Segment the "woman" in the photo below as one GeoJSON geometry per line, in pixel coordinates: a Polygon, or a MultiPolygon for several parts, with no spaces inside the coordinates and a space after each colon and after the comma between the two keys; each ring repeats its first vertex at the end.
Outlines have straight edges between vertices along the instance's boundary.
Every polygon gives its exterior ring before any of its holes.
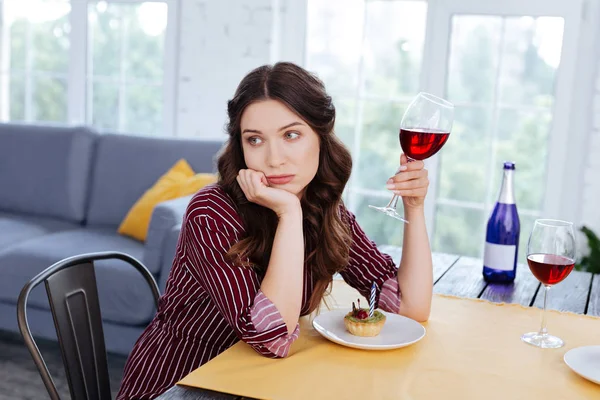
{"type": "Polygon", "coordinates": [[[253,69],[240,83],[233,99],[228,102],[228,141],[218,160],[219,180],[217,184],[204,188],[193,197],[186,211],[172,269],[156,316],[138,340],[128,359],[118,399],[150,399],[165,391],[185,375],[241,340],[264,356],[276,358],[287,356],[291,343],[299,336],[299,317],[310,313],[318,307],[334,273],[339,272],[346,282],[368,298],[372,282],[377,284],[376,306],[423,322],[429,317],[432,293],[432,263],[425,223],[423,202],[428,188],[427,172],[420,161],[408,163],[404,155],[400,157],[401,171],[387,182],[387,187],[403,197],[405,214],[410,222],[405,228],[402,258],[398,269],[389,255],[380,253],[342,203],[341,196],[351,172],[351,155],[334,134],[335,109],[320,80],[291,62],[253,69]]]}

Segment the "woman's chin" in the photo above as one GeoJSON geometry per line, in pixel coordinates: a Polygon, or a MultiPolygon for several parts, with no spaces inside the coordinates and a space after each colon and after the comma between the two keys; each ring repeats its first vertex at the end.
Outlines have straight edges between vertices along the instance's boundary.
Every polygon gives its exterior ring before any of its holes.
{"type": "Polygon", "coordinates": [[[296,188],[294,188],[286,189],[286,191],[293,194],[300,198],[301,198],[303,191],[293,190],[296,188]]]}
{"type": "Polygon", "coordinates": [[[275,186],[278,188],[286,191],[297,196],[299,198],[301,198],[303,193],[304,193],[304,188],[300,190],[298,190],[298,186],[290,183],[289,184],[279,185],[275,186]]]}

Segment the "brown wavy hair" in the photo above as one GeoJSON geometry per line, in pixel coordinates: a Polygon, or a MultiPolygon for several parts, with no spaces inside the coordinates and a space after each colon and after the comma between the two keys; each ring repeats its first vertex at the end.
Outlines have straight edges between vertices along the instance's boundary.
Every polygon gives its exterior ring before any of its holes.
{"type": "Polygon", "coordinates": [[[310,126],[319,135],[320,149],[319,166],[315,177],[305,189],[301,200],[305,249],[305,263],[311,270],[315,284],[309,303],[310,312],[317,309],[335,273],[343,269],[348,263],[351,234],[348,222],[340,212],[343,191],[351,173],[352,161],[350,153],[334,133],[335,108],[320,79],[293,63],[281,62],[273,65],[265,65],[252,70],[240,83],[233,98],[228,103],[228,118],[227,131],[229,138],[218,158],[219,184],[232,199],[245,226],[247,236],[230,248],[228,256],[242,266],[255,268],[259,274],[264,274],[268,266],[278,221],[275,213],[269,209],[248,201],[236,180],[239,170],[246,169],[242,145],[240,123],[243,112],[251,103],[269,99],[276,100],[284,104],[310,126]]]}

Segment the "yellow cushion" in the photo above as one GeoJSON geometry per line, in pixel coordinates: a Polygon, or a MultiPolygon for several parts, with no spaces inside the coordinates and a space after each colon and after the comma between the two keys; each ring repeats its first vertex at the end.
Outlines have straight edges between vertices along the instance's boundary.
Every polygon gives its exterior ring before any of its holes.
{"type": "Polygon", "coordinates": [[[157,182],[141,196],[141,198],[133,205],[124,219],[118,229],[118,233],[131,237],[140,241],[145,241],[154,207],[161,202],[181,197],[195,193],[206,185],[216,182],[217,178],[214,174],[202,173],[195,174],[193,170],[186,160],[180,159],[169,171],[159,178],[157,182]]]}

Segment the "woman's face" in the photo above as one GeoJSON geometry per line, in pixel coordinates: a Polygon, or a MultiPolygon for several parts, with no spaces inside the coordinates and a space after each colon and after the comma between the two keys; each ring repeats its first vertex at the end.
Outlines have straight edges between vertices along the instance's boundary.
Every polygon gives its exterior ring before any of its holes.
{"type": "Polygon", "coordinates": [[[297,115],[281,102],[274,100],[265,100],[253,103],[244,110],[241,120],[242,144],[245,162],[249,169],[263,172],[269,181],[270,186],[283,189],[300,197],[306,187],[316,175],[319,164],[320,143],[318,135],[297,115]]]}

